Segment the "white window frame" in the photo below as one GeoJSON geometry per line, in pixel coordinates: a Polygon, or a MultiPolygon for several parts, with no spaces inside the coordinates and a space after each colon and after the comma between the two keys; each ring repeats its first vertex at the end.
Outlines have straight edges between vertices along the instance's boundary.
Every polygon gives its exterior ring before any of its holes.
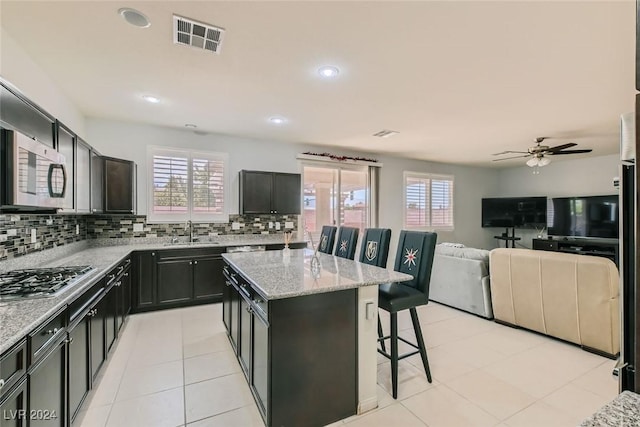
{"type": "Polygon", "coordinates": [[[411,230],[418,230],[429,231],[433,230],[446,231],[454,231],[455,223],[455,208],[454,204],[455,194],[455,179],[454,175],[437,174],[417,172],[408,171],[404,171],[403,176],[403,185],[402,189],[403,197],[403,228],[411,230]],[[429,209],[429,224],[422,226],[411,226],[407,225],[407,180],[410,178],[424,180],[429,180],[429,200],[426,202],[429,209]],[[432,216],[431,212],[432,208],[432,203],[431,180],[445,180],[451,182],[451,201],[450,199],[452,215],[451,218],[452,222],[451,225],[444,226],[438,225],[432,225],[432,216]]]}
{"type": "Polygon", "coordinates": [[[229,157],[227,153],[202,151],[203,150],[188,150],[171,147],[161,146],[147,146],[147,223],[175,223],[191,220],[195,222],[228,222],[229,218],[230,194],[229,157]],[[157,213],[153,212],[154,202],[154,156],[158,155],[165,156],[185,157],[188,159],[187,176],[187,213],[157,213]],[[201,158],[215,160],[221,160],[223,163],[223,183],[224,203],[223,212],[219,214],[215,213],[193,213],[193,169],[192,162],[193,158],[201,158]]]}

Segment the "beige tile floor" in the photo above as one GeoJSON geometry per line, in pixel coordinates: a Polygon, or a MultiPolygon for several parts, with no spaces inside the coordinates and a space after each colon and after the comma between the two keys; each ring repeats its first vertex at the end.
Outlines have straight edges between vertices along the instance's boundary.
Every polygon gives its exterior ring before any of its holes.
{"type": "MultiPolygon", "coordinates": [[[[434,383],[428,384],[418,355],[399,362],[399,398],[395,401],[389,393],[391,387],[389,362],[379,355],[378,376],[379,409],[340,421],[332,425],[366,426],[521,427],[573,426],[617,395],[617,382],[611,375],[614,361],[583,351],[577,347],[525,331],[511,328],[435,303],[419,308],[419,315],[425,337],[434,383]]],[[[86,427],[165,426],[230,427],[263,426],[262,422],[246,382],[225,335],[220,304],[131,315],[120,340],[100,376],[99,384],[90,394],[74,425],[86,427]]],[[[398,318],[401,335],[413,338],[413,331],[408,314],[398,318]]],[[[383,324],[388,324],[388,315],[381,313],[383,324]]]]}

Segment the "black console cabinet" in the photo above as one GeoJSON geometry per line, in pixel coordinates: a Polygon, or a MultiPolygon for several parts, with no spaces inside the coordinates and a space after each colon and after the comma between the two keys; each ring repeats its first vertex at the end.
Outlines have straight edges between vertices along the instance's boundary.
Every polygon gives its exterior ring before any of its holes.
{"type": "Polygon", "coordinates": [[[618,262],[619,242],[607,240],[607,241],[588,239],[570,239],[533,239],[533,250],[540,250],[588,255],[604,257],[612,260],[618,266],[618,262]]]}

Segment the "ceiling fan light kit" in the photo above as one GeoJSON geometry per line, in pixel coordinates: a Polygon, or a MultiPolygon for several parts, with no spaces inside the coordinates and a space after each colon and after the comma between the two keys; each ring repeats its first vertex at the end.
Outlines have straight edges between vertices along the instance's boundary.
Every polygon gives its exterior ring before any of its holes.
{"type": "Polygon", "coordinates": [[[539,173],[537,168],[545,166],[551,163],[551,161],[547,156],[563,154],[573,154],[588,153],[592,151],[591,149],[567,150],[569,148],[576,146],[576,143],[567,143],[552,147],[540,144],[549,137],[538,137],[534,139],[535,145],[529,148],[526,152],[520,151],[505,151],[493,154],[494,156],[508,154],[520,154],[520,155],[497,159],[492,160],[495,161],[499,161],[520,158],[530,158],[526,161],[526,165],[533,168],[535,167],[534,174],[539,173]]]}

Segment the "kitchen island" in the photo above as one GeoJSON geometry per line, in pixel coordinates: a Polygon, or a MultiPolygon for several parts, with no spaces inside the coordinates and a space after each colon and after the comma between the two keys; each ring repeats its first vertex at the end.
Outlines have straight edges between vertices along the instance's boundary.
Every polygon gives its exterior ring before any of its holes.
{"type": "Polygon", "coordinates": [[[312,250],[300,250],[224,254],[226,284],[223,296],[223,320],[233,347],[263,418],[267,426],[325,425],[377,407],[376,373],[377,359],[377,326],[378,284],[410,280],[412,276],[321,253],[314,261],[312,250]]]}

